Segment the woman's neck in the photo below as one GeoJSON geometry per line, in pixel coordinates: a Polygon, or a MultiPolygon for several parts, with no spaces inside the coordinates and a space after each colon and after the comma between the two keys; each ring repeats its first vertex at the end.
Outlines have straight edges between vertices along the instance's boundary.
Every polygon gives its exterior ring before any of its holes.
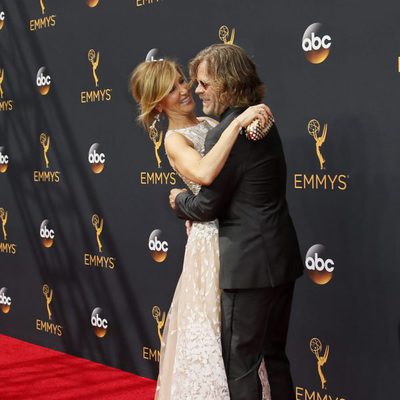
{"type": "Polygon", "coordinates": [[[186,128],[192,126],[197,125],[199,122],[195,114],[184,115],[180,115],[177,114],[168,116],[168,128],[169,130],[186,128]]]}

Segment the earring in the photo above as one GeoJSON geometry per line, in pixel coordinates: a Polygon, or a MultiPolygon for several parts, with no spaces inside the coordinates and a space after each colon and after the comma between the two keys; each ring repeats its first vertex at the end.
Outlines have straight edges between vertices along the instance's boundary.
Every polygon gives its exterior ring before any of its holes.
{"type": "Polygon", "coordinates": [[[152,141],[157,141],[157,138],[159,134],[159,132],[156,125],[160,123],[160,113],[159,113],[157,114],[156,114],[152,123],[149,128],[149,136],[152,141]]]}

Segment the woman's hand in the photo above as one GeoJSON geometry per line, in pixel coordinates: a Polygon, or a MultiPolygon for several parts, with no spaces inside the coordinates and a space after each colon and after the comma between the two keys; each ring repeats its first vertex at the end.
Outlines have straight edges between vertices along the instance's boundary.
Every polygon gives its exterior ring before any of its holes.
{"type": "Polygon", "coordinates": [[[264,127],[267,123],[270,116],[272,117],[272,113],[270,109],[267,105],[263,104],[257,104],[259,105],[250,106],[236,118],[239,124],[243,128],[245,128],[252,122],[256,119],[260,120],[261,126],[264,127]]]}
{"type": "Polygon", "coordinates": [[[192,221],[188,220],[186,220],[185,223],[186,232],[187,236],[189,236],[192,226],[192,221]]]}

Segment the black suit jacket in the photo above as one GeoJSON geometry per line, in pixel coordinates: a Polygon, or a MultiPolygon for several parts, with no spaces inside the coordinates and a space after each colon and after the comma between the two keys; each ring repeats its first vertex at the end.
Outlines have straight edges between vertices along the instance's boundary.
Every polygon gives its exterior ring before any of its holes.
{"type": "MultiPolygon", "coordinates": [[[[244,135],[239,136],[220,174],[210,186],[202,188],[197,196],[186,192],[179,194],[176,198],[176,213],[181,218],[199,221],[219,220],[220,266],[220,288],[225,289],[237,289],[273,287],[293,281],[302,274],[303,268],[297,237],[288,209],[285,195],[286,191],[286,165],[281,142],[276,126],[274,125],[266,138],[256,142],[246,139],[244,135]]],[[[208,152],[218,140],[221,134],[234,118],[242,112],[243,108],[235,108],[224,111],[220,123],[208,133],[205,144],[205,151],[208,152]]]]}

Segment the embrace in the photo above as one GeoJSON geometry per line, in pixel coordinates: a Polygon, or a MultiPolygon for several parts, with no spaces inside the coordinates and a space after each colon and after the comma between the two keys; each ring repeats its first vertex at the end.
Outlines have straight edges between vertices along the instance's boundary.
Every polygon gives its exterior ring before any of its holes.
{"type": "Polygon", "coordinates": [[[205,117],[197,117],[189,84],[180,66],[170,60],[158,60],[140,63],[131,75],[130,90],[140,109],[139,120],[148,130],[162,112],[168,121],[168,130],[165,136],[164,145],[170,164],[187,185],[187,189],[173,189],[170,194],[170,204],[178,217],[187,220],[188,236],[182,271],[165,324],[156,396],[156,400],[291,400],[295,399],[289,363],[285,350],[295,281],[302,273],[303,267],[297,237],[286,203],[286,164],[280,138],[275,123],[265,138],[254,142],[240,133],[258,118],[260,126],[267,125],[271,110],[263,104],[264,86],[257,73],[254,63],[239,46],[218,43],[203,50],[190,62],[189,69],[191,80],[202,103],[205,117]]]}

